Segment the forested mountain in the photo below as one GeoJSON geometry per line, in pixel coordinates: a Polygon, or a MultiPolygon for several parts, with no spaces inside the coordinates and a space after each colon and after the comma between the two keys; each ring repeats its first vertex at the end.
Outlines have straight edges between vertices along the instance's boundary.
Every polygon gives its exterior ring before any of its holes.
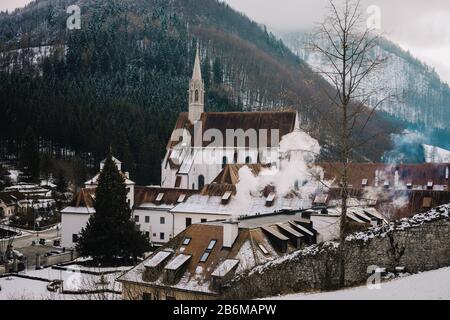
{"type": "MultiPolygon", "coordinates": [[[[443,82],[435,70],[411,55],[389,40],[381,38],[374,53],[386,57],[387,61],[377,75],[368,80],[368,86],[372,87],[378,84],[385,88],[373,101],[373,105],[388,92],[393,98],[381,104],[380,109],[390,117],[397,120],[409,129],[423,134],[423,143],[439,146],[446,149],[450,149],[450,89],[447,83],[443,82]]],[[[308,32],[299,31],[297,32],[283,32],[277,33],[283,40],[298,56],[312,67],[323,67],[323,62],[315,54],[308,50],[306,45],[310,36],[308,32]]]]}
{"type": "MultiPolygon", "coordinates": [[[[34,132],[39,141],[39,149],[53,157],[76,158],[93,165],[103,158],[111,146],[136,181],[141,184],[160,183],[160,162],[164,154],[166,143],[179,112],[187,110],[188,82],[191,75],[196,43],[200,44],[207,94],[206,111],[217,111],[269,109],[292,107],[299,110],[304,128],[321,141],[329,158],[333,156],[333,134],[323,125],[328,120],[338,121],[325,92],[330,87],[279,40],[265,29],[220,1],[211,0],[37,0],[23,9],[0,14],[0,95],[2,119],[0,152],[4,155],[19,154],[19,146],[24,138],[24,132],[34,132]],[[82,10],[81,30],[68,30],[66,7],[78,4],[82,10]]],[[[370,136],[383,129],[387,134],[372,141],[369,148],[361,148],[355,155],[363,159],[378,159],[389,145],[388,134],[394,130],[391,122],[379,117],[368,128],[365,135],[370,136]]]]}

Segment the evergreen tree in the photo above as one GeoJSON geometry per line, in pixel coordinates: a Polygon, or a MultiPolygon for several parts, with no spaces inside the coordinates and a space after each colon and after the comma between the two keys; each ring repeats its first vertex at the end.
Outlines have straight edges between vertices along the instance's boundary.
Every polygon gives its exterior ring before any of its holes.
{"type": "Polygon", "coordinates": [[[64,193],[67,191],[68,185],[66,178],[65,178],[63,170],[59,170],[57,179],[57,183],[56,190],[60,193],[64,193]]]}
{"type": "Polygon", "coordinates": [[[21,146],[20,159],[21,166],[29,180],[35,182],[39,181],[40,171],[40,161],[38,143],[37,139],[32,128],[28,127],[23,137],[21,146]]]}
{"type": "Polygon", "coordinates": [[[123,177],[109,154],[99,178],[99,184],[96,190],[95,205],[94,203],[95,212],[90,218],[86,226],[82,231],[79,241],[77,245],[77,249],[81,256],[93,258],[95,262],[104,265],[109,265],[120,259],[128,260],[130,257],[134,260],[145,252],[148,248],[148,241],[142,233],[138,231],[134,222],[131,218],[131,210],[128,205],[126,197],[127,193],[123,177]]]}
{"type": "Polygon", "coordinates": [[[223,80],[223,72],[221,63],[218,57],[214,60],[213,67],[213,76],[214,82],[217,86],[218,85],[222,84],[223,80]]]}

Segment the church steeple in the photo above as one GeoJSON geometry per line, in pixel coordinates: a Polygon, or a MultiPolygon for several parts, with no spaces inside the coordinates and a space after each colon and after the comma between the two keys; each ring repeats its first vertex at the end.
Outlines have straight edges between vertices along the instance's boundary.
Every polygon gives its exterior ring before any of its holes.
{"type": "Polygon", "coordinates": [[[199,48],[197,44],[196,54],[193,73],[189,88],[189,119],[192,124],[200,119],[201,115],[204,111],[204,83],[202,79],[201,70],[199,48]]]}

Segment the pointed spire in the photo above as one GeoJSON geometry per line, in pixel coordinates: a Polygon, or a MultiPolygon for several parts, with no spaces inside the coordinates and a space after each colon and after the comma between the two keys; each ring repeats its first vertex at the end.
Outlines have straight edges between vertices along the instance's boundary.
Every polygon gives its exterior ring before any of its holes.
{"type": "Polygon", "coordinates": [[[196,55],[195,60],[193,73],[192,80],[202,80],[201,69],[200,63],[199,44],[197,43],[196,55]]]}

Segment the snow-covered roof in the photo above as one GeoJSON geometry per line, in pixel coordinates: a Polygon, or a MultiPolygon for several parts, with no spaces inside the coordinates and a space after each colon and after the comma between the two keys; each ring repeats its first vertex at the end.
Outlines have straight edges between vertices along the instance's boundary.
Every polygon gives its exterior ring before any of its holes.
{"type": "Polygon", "coordinates": [[[212,274],[212,276],[220,277],[224,277],[225,276],[239,264],[240,261],[236,259],[227,259],[221,263],[212,274]]]}
{"type": "Polygon", "coordinates": [[[177,270],[188,261],[191,257],[191,255],[180,254],[174,258],[165,268],[165,269],[170,270],[177,270]]]}
{"type": "Polygon", "coordinates": [[[296,196],[291,197],[278,197],[274,199],[271,206],[269,208],[266,204],[266,198],[262,197],[252,197],[250,207],[246,213],[248,215],[267,214],[279,211],[288,210],[297,210],[309,208],[313,205],[310,199],[302,199],[296,196]]]}
{"type": "MultiPolygon", "coordinates": [[[[118,164],[122,164],[122,162],[113,156],[112,159],[114,163],[118,164]]],[[[102,164],[104,164],[106,162],[107,158],[106,158],[102,160],[101,163],[102,164]]]]}
{"type": "Polygon", "coordinates": [[[234,213],[231,206],[225,205],[222,204],[222,196],[211,196],[197,195],[193,195],[183,203],[179,204],[172,209],[171,212],[180,213],[206,214],[223,215],[231,215],[234,213]]]}
{"type": "Polygon", "coordinates": [[[63,214],[91,214],[95,213],[95,209],[94,208],[82,207],[67,207],[60,212],[63,214]]]}
{"type": "Polygon", "coordinates": [[[145,261],[144,264],[145,267],[153,268],[156,267],[167,259],[167,258],[174,252],[162,250],[164,251],[160,251],[153,256],[148,260],[145,261]]]}
{"type": "MultiPolygon", "coordinates": [[[[93,185],[95,186],[98,185],[98,181],[100,176],[100,173],[99,173],[91,179],[85,182],[85,184],[86,186],[93,185]]],[[[134,182],[125,176],[125,174],[121,173],[121,174],[124,179],[126,185],[133,185],[136,183],[134,182]]]]}

